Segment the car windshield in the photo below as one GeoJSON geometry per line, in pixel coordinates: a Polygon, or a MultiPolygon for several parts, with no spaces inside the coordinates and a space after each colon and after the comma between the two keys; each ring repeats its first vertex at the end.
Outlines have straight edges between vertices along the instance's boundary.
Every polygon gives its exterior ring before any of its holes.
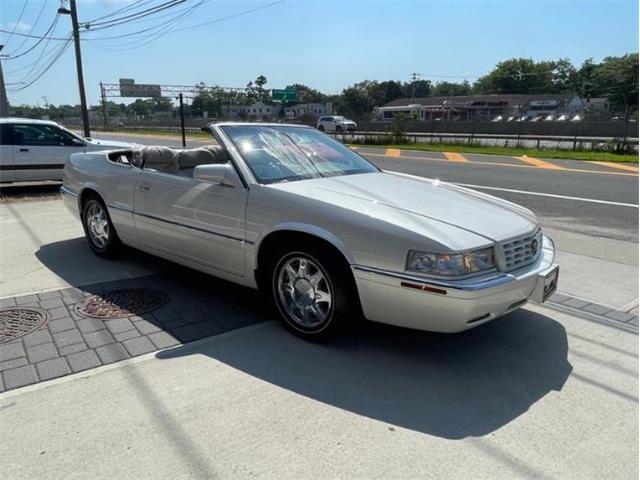
{"type": "Polygon", "coordinates": [[[333,117],[334,120],[339,121],[344,121],[345,119],[345,117],[341,116],[337,116],[333,117]]]}
{"type": "Polygon", "coordinates": [[[270,183],[374,172],[380,171],[375,166],[343,145],[321,132],[308,127],[276,126],[228,125],[221,128],[234,144],[259,183],[270,183]]]}

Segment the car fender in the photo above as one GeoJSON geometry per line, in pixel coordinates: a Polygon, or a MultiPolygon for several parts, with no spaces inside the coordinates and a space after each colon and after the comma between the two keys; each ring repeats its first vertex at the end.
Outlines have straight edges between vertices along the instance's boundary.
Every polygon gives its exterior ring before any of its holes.
{"type": "Polygon", "coordinates": [[[350,265],[356,264],[354,258],[346,244],[342,239],[333,233],[319,226],[311,224],[296,222],[287,222],[274,225],[264,231],[256,241],[254,247],[253,264],[250,269],[257,269],[258,255],[262,241],[268,236],[273,233],[281,231],[290,231],[309,234],[320,238],[328,242],[341,252],[341,253],[350,265]]]}

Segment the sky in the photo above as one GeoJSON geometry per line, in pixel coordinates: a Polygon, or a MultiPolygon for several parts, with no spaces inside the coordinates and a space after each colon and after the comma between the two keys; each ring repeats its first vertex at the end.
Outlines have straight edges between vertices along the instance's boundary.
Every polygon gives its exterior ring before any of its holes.
{"type": "MultiPolygon", "coordinates": [[[[82,41],[82,52],[86,88],[89,104],[99,103],[99,82],[117,83],[119,78],[133,78],[137,83],[190,84],[203,83],[227,87],[242,87],[261,74],[267,76],[269,88],[282,88],[291,83],[302,83],[327,93],[338,93],[349,85],[365,79],[407,81],[413,71],[430,80],[470,81],[490,71],[497,62],[514,57],[525,57],[540,60],[567,58],[578,65],[588,58],[596,59],[638,51],[638,1],[634,0],[286,0],[273,4],[278,0],[187,0],[184,4],[164,11],[144,22],[132,23],[98,31],[82,30],[81,38],[111,37],[150,27],[174,17],[179,11],[201,2],[199,7],[172,28],[182,31],[163,30],[163,34],[145,39],[146,46],[127,38],[82,41]],[[185,28],[214,20],[218,22],[195,28],[185,28]]],[[[52,58],[61,42],[52,40],[47,46],[45,41],[23,57],[1,59],[11,104],[79,103],[74,52],[72,44],[39,81],[21,91],[15,91],[44,50],[44,58],[52,58]]],[[[4,0],[0,0],[0,29],[41,36],[53,20],[61,0],[25,0],[4,0]]],[[[135,0],[77,0],[79,22],[90,21],[131,4],[135,0]]],[[[0,45],[5,44],[2,55],[20,54],[37,41],[0,32],[0,45]]],[[[71,30],[70,17],[62,15],[52,36],[65,38],[71,30]]],[[[161,4],[167,0],[138,0],[140,9],[161,4]]]]}

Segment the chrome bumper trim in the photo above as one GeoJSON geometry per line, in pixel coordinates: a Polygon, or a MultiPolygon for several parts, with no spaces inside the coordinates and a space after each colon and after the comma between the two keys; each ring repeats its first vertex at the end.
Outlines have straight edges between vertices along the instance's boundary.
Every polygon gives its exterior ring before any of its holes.
{"type": "Polygon", "coordinates": [[[60,189],[61,194],[67,195],[72,197],[76,198],[80,195],[79,194],[70,190],[63,186],[61,186],[60,189]]]}
{"type": "Polygon", "coordinates": [[[359,265],[354,265],[353,268],[360,271],[377,274],[408,281],[434,286],[459,290],[474,291],[497,286],[509,282],[515,278],[513,275],[505,274],[499,274],[494,277],[473,282],[468,281],[464,283],[457,281],[449,281],[437,279],[432,279],[409,274],[396,272],[370,267],[359,265]]]}

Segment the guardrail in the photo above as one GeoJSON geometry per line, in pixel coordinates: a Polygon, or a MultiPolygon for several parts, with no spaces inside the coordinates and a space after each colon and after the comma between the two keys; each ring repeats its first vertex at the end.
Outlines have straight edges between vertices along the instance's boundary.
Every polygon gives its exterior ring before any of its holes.
{"type": "MultiPolygon", "coordinates": [[[[470,145],[478,145],[535,148],[551,148],[588,150],[606,143],[621,143],[630,144],[638,150],[639,138],[620,139],[615,137],[531,135],[481,134],[455,133],[437,133],[407,132],[402,135],[410,143],[466,143],[470,145]]],[[[357,131],[353,132],[333,132],[329,134],[338,140],[347,143],[357,141],[365,143],[369,140],[377,141],[393,135],[389,132],[371,131],[357,131]]]]}
{"type": "MultiPolygon", "coordinates": [[[[413,132],[408,132],[403,134],[408,143],[443,143],[494,146],[532,148],[548,148],[589,150],[608,143],[622,143],[632,145],[634,149],[638,150],[639,141],[637,137],[622,139],[614,137],[592,136],[544,135],[479,134],[467,133],[413,132]]],[[[392,133],[377,131],[357,131],[353,132],[333,132],[328,134],[345,143],[350,143],[355,141],[365,143],[370,140],[374,143],[379,142],[386,137],[390,137],[392,133]]],[[[141,126],[124,126],[106,129],[110,131],[126,130],[131,131],[170,131],[180,135],[181,127],[172,126],[161,127],[157,126],[147,127],[141,126]]],[[[197,127],[185,127],[185,133],[198,133],[202,129],[197,127]]],[[[93,129],[99,131],[103,129],[98,127],[93,129]]]]}

